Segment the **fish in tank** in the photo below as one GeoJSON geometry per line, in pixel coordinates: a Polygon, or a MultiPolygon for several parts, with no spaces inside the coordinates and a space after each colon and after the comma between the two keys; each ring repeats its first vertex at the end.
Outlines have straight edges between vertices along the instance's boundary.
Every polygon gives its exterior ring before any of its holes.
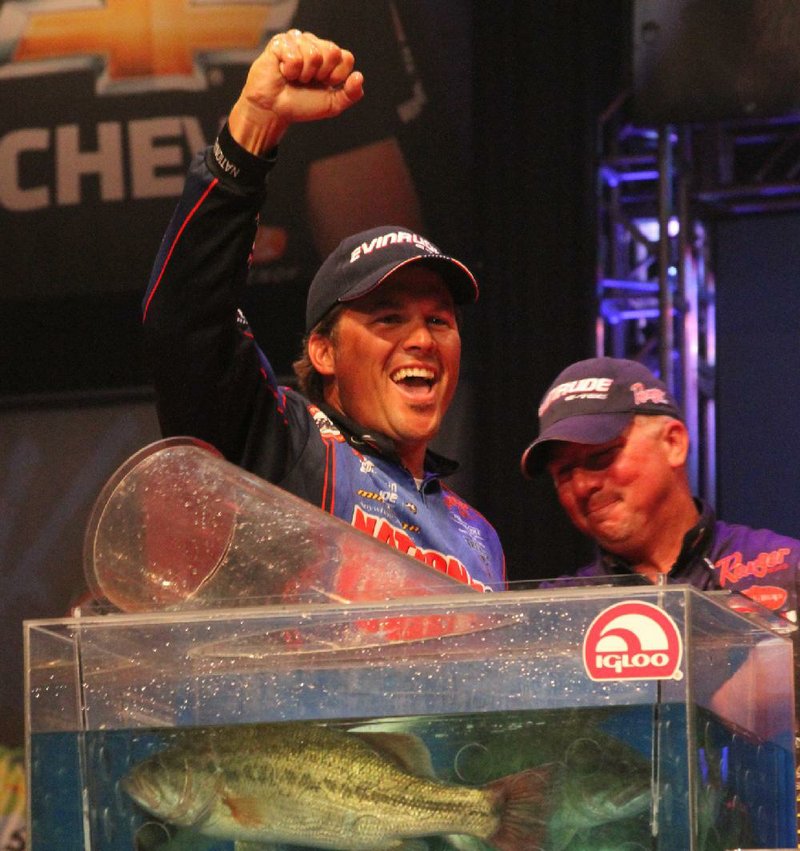
{"type": "MultiPolygon", "coordinates": [[[[30,741],[32,851],[268,851],[306,849],[429,851],[585,851],[685,849],[689,829],[695,830],[694,846],[705,851],[745,846],[780,847],[784,834],[792,835],[793,820],[775,815],[774,791],[791,769],[792,757],[773,745],[755,742],[702,710],[694,710],[699,744],[689,758],[685,705],[561,709],[465,714],[279,722],[234,725],[35,734],[30,741]],[[741,788],[742,778],[762,787],[773,806],[764,809],[755,798],[757,788],[741,788]]],[[[788,814],[794,803],[790,794],[783,807],[788,814]]]]}

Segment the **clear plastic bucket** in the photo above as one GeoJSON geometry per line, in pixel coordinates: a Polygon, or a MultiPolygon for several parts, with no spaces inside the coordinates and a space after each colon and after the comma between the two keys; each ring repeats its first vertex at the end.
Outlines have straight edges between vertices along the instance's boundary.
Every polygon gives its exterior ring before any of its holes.
{"type": "Polygon", "coordinates": [[[170,438],[149,445],[132,456],[112,476],[99,494],[90,516],[84,543],[84,569],[93,597],[124,612],[255,605],[270,603],[380,601],[399,597],[474,591],[464,584],[411,557],[398,552],[284,490],[226,461],[214,448],[193,438],[170,438]]]}

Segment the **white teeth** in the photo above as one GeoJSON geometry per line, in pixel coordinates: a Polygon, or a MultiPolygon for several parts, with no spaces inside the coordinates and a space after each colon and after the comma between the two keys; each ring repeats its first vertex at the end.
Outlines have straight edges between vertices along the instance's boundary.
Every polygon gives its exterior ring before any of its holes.
{"type": "Polygon", "coordinates": [[[392,375],[392,380],[396,382],[408,378],[418,378],[430,381],[433,381],[435,376],[432,370],[421,368],[401,368],[392,375]]]}

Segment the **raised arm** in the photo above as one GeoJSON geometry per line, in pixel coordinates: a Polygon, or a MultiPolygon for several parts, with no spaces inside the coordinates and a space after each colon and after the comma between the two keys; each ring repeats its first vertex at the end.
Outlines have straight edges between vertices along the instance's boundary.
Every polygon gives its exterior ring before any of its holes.
{"type": "Polygon", "coordinates": [[[334,117],[363,97],[363,75],[353,70],[353,55],[332,42],[295,30],[274,36],[251,67],[244,86],[216,143],[193,162],[181,199],[166,232],[154,266],[143,307],[146,349],[155,385],[159,417],[164,435],[190,434],[215,444],[231,460],[241,463],[256,410],[279,394],[269,366],[238,316],[259,211],[265,199],[265,178],[274,161],[274,149],[292,123],[334,117]]]}

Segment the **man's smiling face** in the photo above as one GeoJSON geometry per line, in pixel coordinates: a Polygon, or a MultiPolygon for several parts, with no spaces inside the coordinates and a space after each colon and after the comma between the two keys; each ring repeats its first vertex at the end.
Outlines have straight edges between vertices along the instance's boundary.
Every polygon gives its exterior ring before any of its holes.
{"type": "Polygon", "coordinates": [[[602,444],[590,445],[554,441],[548,465],[560,502],[576,527],[599,543],[603,548],[627,558],[636,558],[655,539],[675,488],[674,470],[680,460],[666,437],[667,430],[684,427],[667,425],[668,417],[636,417],[618,438],[602,444]]]}
{"type": "Polygon", "coordinates": [[[407,466],[417,475],[421,475],[421,461],[428,443],[437,434],[456,389],[460,363],[461,342],[452,295],[439,274],[423,264],[411,264],[398,270],[372,292],[346,304],[330,338],[312,337],[308,348],[317,370],[330,379],[326,392],[326,402],[368,430],[375,430],[391,439],[407,466]]]}

